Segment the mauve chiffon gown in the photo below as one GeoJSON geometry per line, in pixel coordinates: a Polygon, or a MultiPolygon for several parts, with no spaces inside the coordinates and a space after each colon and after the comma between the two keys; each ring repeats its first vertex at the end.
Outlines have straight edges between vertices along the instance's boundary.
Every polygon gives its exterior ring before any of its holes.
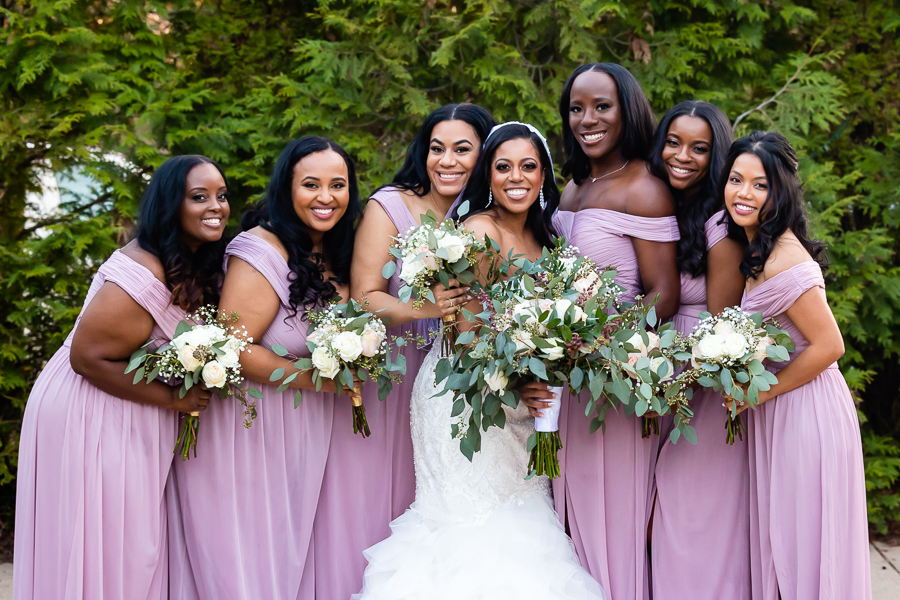
{"type": "MultiPolygon", "coordinates": [[[[236,399],[215,397],[201,415],[196,457],[186,461],[176,459],[170,484],[170,528],[171,600],[306,600],[315,598],[314,536],[313,530],[330,440],[334,394],[303,390],[300,406],[294,408],[294,388],[278,394],[277,385],[245,379],[245,387],[257,387],[264,397],[256,401],[258,416],[249,430],[243,426],[242,409],[236,399]]],[[[277,294],[280,302],[277,314],[259,343],[267,349],[278,343],[298,358],[311,355],[305,343],[308,322],[303,319],[303,308],[294,316],[289,303],[290,268],[281,254],[265,240],[244,231],[227,246],[225,261],[231,256],[242,259],[264,276],[277,294]]]]}
{"type": "MultiPolygon", "coordinates": [[[[628,419],[623,412],[610,411],[605,419],[606,429],[590,434],[588,419],[584,415],[585,397],[581,401],[566,394],[560,409],[560,432],[563,448],[559,451],[560,477],[552,481],[556,509],[571,536],[582,564],[600,584],[612,600],[643,600],[649,598],[648,565],[646,543],[648,522],[652,499],[652,480],[659,440],[654,436],[642,439],[642,419],[633,416],[628,419]]],[[[559,233],[566,236],[568,243],[579,248],[581,254],[592,258],[600,269],[610,265],[618,269],[616,282],[627,289],[622,299],[632,299],[643,291],[631,237],[656,242],[672,242],[680,239],[676,217],[648,218],[605,209],[583,209],[577,212],[559,211],[554,219],[559,233]]]]}
{"type": "MultiPolygon", "coordinates": [[[[835,362],[809,383],[767,401],[753,411],[745,411],[749,432],[751,555],[752,594],[754,600],[779,600],[803,600],[871,600],[871,591],[864,468],[858,418],[847,384],[835,362]]],[[[825,288],[819,264],[808,260],[768,279],[744,295],[741,308],[752,313],[762,312],[765,319],[774,319],[790,334],[795,345],[794,359],[809,344],[785,313],[803,293],[815,287],[825,288]]],[[[775,373],[786,364],[770,365],[775,373]]]]}
{"type": "MultiPolygon", "coordinates": [[[[697,446],[682,439],[676,444],[670,443],[664,431],[655,470],[657,498],[652,527],[651,562],[652,594],[654,600],[722,600],[750,600],[749,536],[749,469],[747,440],[736,439],[734,446],[726,444],[724,397],[710,390],[701,388],[695,392],[691,404],[694,415],[690,423],[697,432],[697,446]]],[[[673,320],[677,330],[688,335],[699,321],[699,313],[706,310],[706,278],[681,273],[681,305],[673,320]]],[[[725,211],[719,211],[706,222],[707,247],[711,248],[727,236],[727,225],[721,222],[725,211]]]]}
{"type": "MultiPolygon", "coordinates": [[[[75,328],[39,375],[27,403],[21,433],[18,468],[13,593],[15,600],[159,600],[167,598],[166,509],[165,485],[173,458],[177,412],[112,396],[95,387],[72,370],[69,355],[75,328]]],[[[150,338],[168,342],[186,313],[171,304],[168,288],[147,269],[118,250],[99,268],[84,302],[85,309],[106,282],[119,286],[156,321],[150,338]]]]}
{"type": "MultiPolygon", "coordinates": [[[[360,591],[367,562],[362,552],[390,535],[390,522],[404,513],[415,499],[415,480],[410,422],[410,401],[417,372],[428,351],[428,347],[420,348],[408,337],[413,333],[427,337],[430,328],[438,326],[435,320],[423,319],[387,329],[388,336],[403,336],[409,343],[402,352],[406,359],[407,371],[402,381],[383,402],[378,400],[376,384],[368,383],[363,386],[363,395],[371,436],[365,439],[353,433],[351,405],[347,396],[340,396],[334,404],[332,439],[315,527],[316,543],[316,598],[321,600],[346,599],[360,591]]],[[[392,188],[382,188],[369,199],[380,204],[401,235],[417,223],[397,191],[392,188]]],[[[399,278],[400,264],[388,284],[388,293],[396,297],[402,284],[399,278]]]]}

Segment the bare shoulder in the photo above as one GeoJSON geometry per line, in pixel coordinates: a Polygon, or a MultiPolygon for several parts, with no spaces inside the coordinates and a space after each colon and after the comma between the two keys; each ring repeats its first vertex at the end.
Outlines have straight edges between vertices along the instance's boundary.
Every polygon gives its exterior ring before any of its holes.
{"type": "Polygon", "coordinates": [[[778,238],[772,251],[764,267],[763,272],[765,279],[769,279],[799,264],[812,261],[812,257],[790,230],[788,230],[778,238]]]}
{"type": "Polygon", "coordinates": [[[247,233],[259,238],[266,242],[278,251],[286,261],[290,258],[284,245],[278,237],[273,233],[260,226],[257,226],[246,231],[247,233]]]}
{"type": "Polygon", "coordinates": [[[561,196],[559,210],[572,211],[575,204],[576,194],[578,186],[575,184],[574,180],[570,180],[566,185],[561,196]]]}
{"type": "Polygon", "coordinates": [[[136,240],[132,240],[119,250],[124,254],[139,264],[146,268],[158,279],[165,284],[166,279],[164,267],[158,257],[142,248],[136,240]]]}
{"type": "Polygon", "coordinates": [[[491,217],[485,214],[477,214],[465,220],[464,224],[466,228],[474,233],[477,239],[483,239],[486,234],[496,241],[501,237],[501,232],[496,223],[491,217]]]}
{"type": "Polygon", "coordinates": [[[675,215],[675,205],[670,191],[666,183],[649,172],[645,160],[636,161],[631,170],[633,177],[629,182],[625,191],[627,195],[626,213],[637,216],[650,217],[666,217],[675,215]]]}

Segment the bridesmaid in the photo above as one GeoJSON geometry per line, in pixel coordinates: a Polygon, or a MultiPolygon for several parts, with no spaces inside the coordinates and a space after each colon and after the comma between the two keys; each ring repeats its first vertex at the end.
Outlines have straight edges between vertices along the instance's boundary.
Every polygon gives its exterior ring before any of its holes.
{"type": "Polygon", "coordinates": [[[124,374],[131,354],[150,340],[168,343],[186,312],[216,301],[224,247],[221,239],[229,214],[227,183],[222,169],[207,157],[190,155],[169,158],[154,174],[142,198],[137,237],[103,263],[95,277],[74,330],[37,379],[26,407],[21,434],[17,491],[13,597],[17,600],[88,599],[92,600],[167,599],[166,499],[164,489],[173,458],[178,412],[204,411],[211,393],[196,385],[180,400],[177,388],[158,382],[133,384],[133,374],[124,374]]]}
{"type": "MultiPolygon", "coordinates": [[[[726,445],[720,395],[699,388],[693,396],[691,425],[695,428],[698,440],[696,447],[684,441],[668,444],[664,430],[656,470],[657,497],[652,520],[651,568],[653,599],[660,600],[691,598],[697,600],[750,600],[749,546],[749,477],[747,443],[739,440],[732,446],[726,445]]],[[[739,268],[743,255],[743,245],[727,237],[722,198],[716,188],[732,138],[730,124],[723,112],[710,103],[686,100],[669,110],[657,129],[649,162],[655,175],[668,181],[675,203],[680,233],[676,257],[681,275],[681,304],[673,320],[678,331],[689,335],[699,320],[699,313],[707,310],[714,314],[740,303],[744,280],[739,268]]]]}
{"type": "MultiPolygon", "coordinates": [[[[627,289],[625,296],[632,298],[639,294],[658,299],[656,311],[661,320],[671,318],[677,310],[680,290],[676,261],[676,245],[679,235],[672,197],[664,182],[651,174],[643,157],[648,156],[655,120],[648,101],[635,78],[623,66],[607,63],[589,63],[576,69],[565,84],[560,103],[566,161],[562,174],[574,176],[563,192],[556,224],[559,232],[600,266],[612,265],[618,269],[617,282],[627,289]]],[[[614,600],[647,599],[649,592],[646,550],[647,527],[652,496],[651,486],[658,439],[642,437],[642,419],[611,411],[605,419],[605,432],[590,433],[589,423],[575,397],[561,403],[560,421],[563,448],[559,453],[561,476],[553,481],[556,508],[571,535],[582,563],[614,600]]],[[[534,395],[522,394],[527,404],[537,410],[545,404],[533,400],[548,393],[535,384],[534,395]]]]}
{"type": "Polygon", "coordinates": [[[396,273],[389,282],[381,276],[382,268],[391,258],[388,252],[394,237],[420,224],[420,216],[430,210],[442,220],[464,188],[484,140],[495,123],[489,112],[473,104],[452,104],[441,107],[428,116],[407,151],[406,160],[391,184],[373,193],[357,232],[356,248],[352,264],[352,296],[388,323],[388,336],[402,336],[409,341],[404,352],[408,371],[402,382],[384,402],[378,400],[375,386],[364,386],[363,393],[372,437],[362,440],[346,424],[351,422],[351,403],[340,397],[334,407],[334,430],[316,526],[317,545],[316,550],[317,593],[319,598],[347,598],[361,589],[366,562],[363,550],[390,536],[389,523],[403,513],[415,499],[415,482],[410,424],[410,400],[415,375],[428,350],[418,348],[413,336],[429,336],[429,326],[436,327],[435,319],[456,312],[451,303],[459,304],[467,290],[463,288],[446,289],[439,284],[435,289],[436,304],[427,303],[419,310],[396,299],[401,283],[396,273]],[[361,516],[348,525],[348,516],[361,516]]]}
{"type": "MultiPolygon", "coordinates": [[[[279,157],[263,203],[243,216],[242,231],[226,249],[227,268],[220,305],[221,312],[236,311],[254,344],[240,356],[246,384],[262,390],[263,398],[257,401],[258,416],[249,430],[242,425],[242,409],[236,401],[213,402],[203,418],[197,458],[176,463],[173,485],[184,531],[172,535],[172,600],[264,599],[292,600],[316,597],[314,523],[331,435],[334,382],[325,382],[322,392],[315,393],[310,371],[301,374],[283,394],[268,379],[277,368],[285,368],[288,375],[294,372],[291,361],[270,351],[274,344],[284,345],[293,356],[307,356],[305,310],[317,307],[337,295],[347,298],[354,223],[360,209],[353,161],[339,145],[323,137],[307,136],[289,143],[279,157]],[[302,389],[302,402],[295,408],[295,390],[302,389]]],[[[352,429],[349,418],[336,426],[352,429]]]]}
{"type": "Polygon", "coordinates": [[[790,333],[796,348],[789,364],[770,365],[780,382],[759,396],[760,406],[749,416],[749,436],[752,593],[754,600],[871,599],[871,590],[864,473],[858,418],[849,390],[836,362],[845,352],[840,330],[827,303],[822,272],[824,243],[810,239],[794,150],[782,134],[758,131],[735,142],[725,161],[722,183],[731,236],[747,244],[740,270],[748,278],[741,308],[774,320],[790,333]]]}

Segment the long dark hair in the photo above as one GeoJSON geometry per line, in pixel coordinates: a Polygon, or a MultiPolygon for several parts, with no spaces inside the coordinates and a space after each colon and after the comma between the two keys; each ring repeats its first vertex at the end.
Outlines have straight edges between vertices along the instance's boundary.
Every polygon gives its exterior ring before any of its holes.
{"type": "Polygon", "coordinates": [[[483,144],[490,130],[496,125],[496,121],[488,111],[480,106],[468,103],[444,105],[428,115],[413,140],[408,146],[404,163],[395,175],[390,185],[404,191],[410,191],[420,196],[428,195],[431,190],[431,182],[427,170],[427,158],[434,127],[441,122],[453,120],[460,120],[471,126],[478,137],[478,144],[483,144]]]}
{"type": "Polygon", "coordinates": [[[612,77],[616,84],[619,104],[622,112],[622,129],[620,143],[622,156],[626,159],[645,159],[649,152],[656,119],[649,102],[640,85],[635,78],[626,68],[614,63],[588,63],[575,69],[566,82],[562,91],[559,106],[559,110],[562,121],[563,140],[566,160],[562,168],[563,177],[571,175],[578,186],[590,175],[590,162],[574,135],[569,124],[569,110],[571,91],[574,82],[580,74],[590,71],[603,72],[612,77]]]}
{"type": "Polygon", "coordinates": [[[208,157],[197,155],[182,155],[170,158],[155,171],[140,203],[137,242],[140,247],[158,258],[164,270],[166,286],[171,293],[173,304],[187,311],[192,311],[205,304],[217,304],[223,269],[223,258],[227,241],[224,236],[219,241],[203,243],[195,252],[179,238],[181,208],[185,198],[188,173],[196,166],[210,164],[218,170],[227,186],[227,179],[221,167],[208,157]]]}
{"type": "Polygon", "coordinates": [[[328,300],[336,294],[335,286],[323,277],[326,258],[334,275],[333,281],[348,284],[354,239],[353,225],[361,211],[354,162],[342,147],[330,139],[309,135],[290,142],[279,156],[264,199],[242,217],[242,230],[260,226],[276,235],[287,251],[290,270],[290,306],[295,315],[302,307],[309,307],[328,300]],[[298,216],[293,204],[292,193],[294,168],[299,161],[311,154],[331,150],[342,156],[347,167],[348,175],[349,201],[346,212],[332,229],[323,235],[324,255],[312,252],[313,242],[306,226],[298,216]]]}
{"type": "Polygon", "coordinates": [[[540,137],[521,124],[511,124],[500,128],[487,138],[463,194],[463,202],[469,201],[469,211],[463,215],[458,215],[458,207],[454,208],[450,217],[464,221],[472,215],[482,213],[489,209],[488,202],[491,180],[492,165],[496,151],[505,142],[516,139],[528,139],[538,152],[544,178],[542,188],[547,207],[542,210],[537,199],[529,208],[526,219],[526,225],[533,233],[538,242],[545,247],[552,248],[554,244],[553,239],[557,234],[552,222],[552,216],[559,206],[560,194],[556,185],[551,160],[540,137]]]}
{"type": "Polygon", "coordinates": [[[763,164],[768,185],[768,191],[766,201],[758,212],[760,224],[753,241],[749,243],[744,229],[735,223],[729,212],[728,217],[729,237],[747,244],[740,270],[747,277],[756,277],[763,269],[779,237],[789,229],[817,263],[823,268],[827,268],[827,259],[824,253],[827,244],[810,238],[808,232],[808,220],[803,200],[802,186],[797,176],[798,160],[792,147],[784,136],[775,132],[757,131],[739,139],[732,144],[721,173],[720,189],[723,196],[735,160],[742,154],[755,154],[763,164]]]}
{"type": "Polygon", "coordinates": [[[662,156],[671,124],[679,117],[686,116],[703,119],[709,126],[712,132],[712,141],[710,151],[709,171],[702,181],[697,192],[689,198],[684,197],[683,191],[669,187],[675,201],[677,218],[681,237],[677,244],[676,262],[679,270],[696,277],[705,274],[707,262],[707,242],[705,228],[705,222],[723,207],[722,197],[716,192],[724,162],[733,140],[730,123],[725,114],[715,105],[702,101],[690,100],[677,104],[666,113],[657,128],[648,162],[651,172],[668,184],[669,179],[662,156]]]}

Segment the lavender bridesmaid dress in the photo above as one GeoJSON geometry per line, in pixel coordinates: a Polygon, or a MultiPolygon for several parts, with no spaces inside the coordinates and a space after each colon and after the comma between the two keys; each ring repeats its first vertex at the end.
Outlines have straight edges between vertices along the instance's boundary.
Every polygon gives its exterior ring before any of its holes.
{"type": "MultiPolygon", "coordinates": [[[[390,522],[403,514],[415,498],[415,481],[410,423],[410,401],[416,375],[429,348],[418,349],[413,341],[403,351],[407,365],[407,373],[384,401],[378,401],[377,386],[371,383],[363,386],[363,398],[372,435],[367,440],[353,433],[351,405],[347,396],[340,396],[334,404],[332,440],[315,528],[316,542],[316,597],[324,600],[345,599],[360,591],[367,562],[362,552],[390,535],[390,522]]],[[[385,188],[375,193],[370,200],[380,204],[401,234],[417,224],[396,189],[385,188]]],[[[423,319],[387,329],[388,336],[407,336],[411,333],[427,337],[430,327],[436,327],[436,321],[423,319]]],[[[388,283],[388,293],[396,297],[401,286],[397,270],[388,283]]]]}
{"type": "MultiPolygon", "coordinates": [[[[581,562],[613,600],[636,600],[649,598],[647,549],[647,528],[652,499],[652,479],[658,444],[657,438],[642,439],[642,419],[610,411],[606,418],[606,430],[590,434],[588,419],[584,415],[585,399],[567,397],[561,404],[560,425],[563,448],[559,453],[561,476],[552,482],[556,509],[571,535],[581,562]]],[[[636,216],[605,209],[584,209],[577,212],[560,211],[554,218],[559,232],[601,268],[611,265],[618,269],[616,281],[627,290],[623,297],[632,298],[643,291],[631,237],[658,242],[671,242],[680,239],[676,217],[652,218],[636,216]]]]}
{"type": "MultiPolygon", "coordinates": [[[[749,536],[749,474],[747,441],[738,439],[732,447],[725,442],[725,411],[722,407],[723,397],[709,390],[699,389],[694,395],[691,404],[694,415],[690,422],[697,432],[698,444],[694,446],[683,440],[676,444],[668,443],[665,437],[660,440],[662,446],[656,465],[657,498],[652,527],[651,562],[653,600],[722,600],[750,600],[749,536]]],[[[689,335],[699,320],[699,313],[706,310],[706,278],[682,273],[681,305],[673,320],[678,331],[689,335]]],[[[719,223],[725,211],[720,211],[706,222],[707,247],[711,248],[727,236],[727,225],[719,223]]]]}
{"type": "MultiPolygon", "coordinates": [[[[27,403],[21,432],[17,489],[13,597],[18,600],[159,600],[167,598],[166,503],[164,488],[173,458],[177,417],[176,412],[108,395],[75,373],[70,366],[70,351],[74,330],[39,375],[27,403]]],[[[84,303],[85,309],[105,282],[117,284],[155,319],[151,339],[169,341],[185,312],[170,304],[170,291],[147,269],[118,250],[98,270],[84,303]]]]}
{"type": "MultiPolygon", "coordinates": [[[[871,591],[864,469],[857,412],[844,378],[835,362],[809,383],[767,401],[756,410],[745,413],[749,421],[751,575],[754,600],[779,600],[804,600],[812,598],[823,600],[871,600],[871,591]]],[[[814,287],[825,287],[819,264],[809,260],[777,274],[746,293],[741,306],[750,313],[761,311],[766,319],[773,318],[790,333],[796,348],[793,359],[809,344],[785,313],[802,294],[814,287]]],[[[769,368],[776,372],[784,363],[769,368]]]]}
{"type": "MultiPolygon", "coordinates": [[[[315,597],[314,541],[313,528],[330,440],[334,394],[303,390],[300,406],[294,409],[294,388],[278,394],[276,385],[249,380],[244,385],[258,388],[264,397],[257,401],[258,416],[249,430],[242,425],[242,409],[234,399],[214,397],[201,418],[196,457],[186,461],[176,460],[170,485],[173,529],[170,541],[171,600],[307,600],[315,597]]],[[[231,255],[247,262],[266,278],[281,300],[278,312],[259,344],[267,348],[279,343],[297,357],[310,356],[305,341],[308,324],[302,317],[302,310],[293,317],[289,302],[290,267],[280,253],[265,240],[244,231],[227,246],[225,263],[231,255]]]]}

